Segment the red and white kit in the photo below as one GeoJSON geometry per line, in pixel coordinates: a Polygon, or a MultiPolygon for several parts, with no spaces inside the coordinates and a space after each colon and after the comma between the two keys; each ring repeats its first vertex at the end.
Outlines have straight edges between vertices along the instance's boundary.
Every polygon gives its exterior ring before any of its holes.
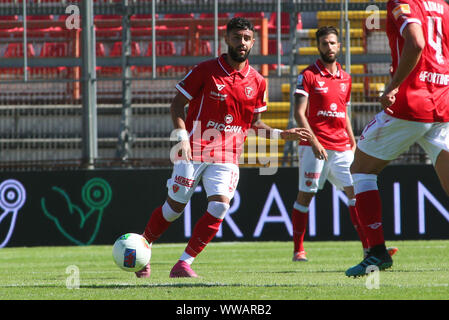
{"type": "Polygon", "coordinates": [[[237,164],[246,138],[247,132],[251,125],[255,113],[265,112],[267,108],[266,101],[266,80],[246,62],[245,68],[240,71],[234,69],[225,61],[225,54],[218,58],[206,61],[194,67],[176,87],[189,101],[189,106],[186,121],[186,128],[189,133],[194,161],[221,163],[233,163],[237,164]]]}
{"type": "Polygon", "coordinates": [[[365,128],[359,140],[358,147],[364,152],[379,159],[388,160],[393,160],[408,149],[415,141],[422,146],[434,164],[441,150],[449,150],[449,35],[449,6],[442,0],[425,1],[403,0],[390,0],[388,4],[387,27],[387,34],[391,48],[394,74],[398,66],[404,43],[403,32],[407,25],[414,23],[419,24],[422,28],[426,43],[420,59],[416,67],[401,85],[396,96],[396,102],[385,111],[378,114],[365,128]]]}
{"type": "Polygon", "coordinates": [[[336,75],[331,75],[319,59],[298,76],[295,93],[308,97],[309,104],[306,115],[310,126],[318,140],[327,151],[329,155],[328,161],[316,159],[308,141],[300,141],[299,146],[299,190],[306,192],[315,192],[323,187],[325,182],[328,178],[335,185],[340,188],[352,185],[352,179],[349,170],[353,157],[350,140],[347,131],[347,107],[350,102],[351,84],[351,76],[343,70],[338,62],[336,75]]]}
{"type": "Polygon", "coordinates": [[[218,58],[206,61],[193,68],[176,86],[177,90],[189,100],[189,104],[186,120],[186,128],[189,133],[193,159],[189,164],[184,161],[175,162],[172,178],[168,180],[167,185],[170,198],[183,203],[187,203],[191,196],[198,181],[202,178],[207,196],[216,195],[224,195],[231,199],[237,186],[239,175],[238,163],[247,134],[255,114],[266,111],[266,80],[246,62],[246,66],[240,71],[235,70],[226,61],[224,54],[218,58]],[[179,183],[185,180],[189,183],[179,183]]]}

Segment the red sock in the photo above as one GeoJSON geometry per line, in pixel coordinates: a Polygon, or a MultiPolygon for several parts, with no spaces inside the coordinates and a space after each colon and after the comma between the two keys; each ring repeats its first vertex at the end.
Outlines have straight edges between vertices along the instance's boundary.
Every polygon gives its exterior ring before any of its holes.
{"type": "Polygon", "coordinates": [[[218,231],[221,224],[223,220],[217,218],[206,212],[198,221],[195,226],[191,237],[185,250],[186,253],[195,258],[206,246],[214,237],[218,231]]]}
{"type": "Polygon", "coordinates": [[[368,240],[370,247],[373,247],[380,244],[384,244],[384,237],[382,223],[382,205],[380,195],[378,190],[372,190],[363,192],[356,195],[356,204],[358,217],[364,233],[368,240]]]}
{"type": "Polygon", "coordinates": [[[147,224],[143,235],[147,240],[150,244],[151,243],[158,239],[166,229],[170,226],[171,222],[167,221],[163,216],[162,211],[162,205],[154,210],[147,224]]]}
{"type": "Polygon", "coordinates": [[[300,211],[296,209],[293,209],[292,213],[293,235],[294,248],[294,252],[297,252],[304,251],[304,247],[303,245],[305,232],[306,230],[308,219],[308,212],[306,213],[300,211]]]}
{"type": "Polygon", "coordinates": [[[357,232],[362,243],[362,245],[364,249],[368,249],[369,247],[369,243],[364,231],[361,225],[359,220],[357,211],[355,206],[349,206],[350,217],[355,229],[357,232]]]}

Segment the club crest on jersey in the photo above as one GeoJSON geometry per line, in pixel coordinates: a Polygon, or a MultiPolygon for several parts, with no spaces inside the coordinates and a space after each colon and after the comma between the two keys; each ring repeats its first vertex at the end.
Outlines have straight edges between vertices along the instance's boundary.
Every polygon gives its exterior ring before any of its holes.
{"type": "Polygon", "coordinates": [[[253,93],[253,88],[251,87],[245,87],[245,93],[248,98],[252,98],[251,97],[253,93]]]}
{"type": "Polygon", "coordinates": [[[347,85],[345,83],[341,83],[340,86],[342,92],[345,92],[347,88],[347,85]]]}
{"type": "Polygon", "coordinates": [[[225,116],[224,120],[226,124],[229,124],[233,122],[233,116],[229,114],[225,116]]]}

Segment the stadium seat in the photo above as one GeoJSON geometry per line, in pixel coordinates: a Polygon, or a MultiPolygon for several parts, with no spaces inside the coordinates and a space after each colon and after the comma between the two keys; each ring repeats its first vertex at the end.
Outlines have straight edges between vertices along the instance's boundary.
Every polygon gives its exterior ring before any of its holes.
{"type": "Polygon", "coordinates": [[[122,16],[120,15],[95,15],[94,18],[95,29],[96,33],[96,37],[103,39],[117,38],[121,37],[122,28],[121,24],[122,16]],[[117,25],[118,26],[109,27],[103,26],[97,22],[102,21],[103,20],[112,20],[116,21],[117,25]]]}
{"type": "MultiPolygon", "coordinates": [[[[236,13],[235,13],[234,17],[255,18],[264,18],[265,16],[264,12],[238,12],[236,13]]],[[[256,24],[254,27],[256,31],[259,31],[261,27],[261,26],[256,24]]]]}
{"type": "MultiPolygon", "coordinates": [[[[277,40],[275,39],[269,39],[268,42],[268,54],[271,55],[277,55],[277,49],[278,51],[277,44],[277,40]]],[[[270,64],[269,66],[269,70],[277,70],[277,64],[270,64]]],[[[281,47],[280,50],[280,54],[283,55],[283,53],[282,42],[280,43],[281,47]]]]}
{"type": "MultiPolygon", "coordinates": [[[[18,17],[17,15],[14,15],[10,16],[2,16],[1,20],[2,19],[4,21],[18,21],[18,17]]],[[[3,26],[5,27],[0,27],[0,31],[2,32],[15,29],[16,28],[11,27],[3,26]]]]}
{"type": "MultiPolygon", "coordinates": [[[[111,67],[101,67],[97,69],[102,76],[116,77],[120,77],[122,73],[122,67],[111,67]]],[[[109,54],[109,57],[122,57],[122,43],[120,40],[119,42],[115,42],[109,54]]],[[[131,56],[140,56],[141,52],[139,44],[136,42],[131,42],[131,56]]],[[[104,46],[97,45],[96,49],[97,51],[97,55],[105,54],[104,51],[104,46]]],[[[132,65],[131,70],[136,69],[132,65]]]]}
{"type": "MultiPolygon", "coordinates": [[[[290,14],[287,12],[282,12],[281,15],[281,33],[284,34],[288,34],[290,31],[290,14]]],[[[277,31],[277,14],[276,12],[272,12],[268,21],[268,29],[270,34],[276,33],[277,31]]],[[[297,17],[297,25],[296,30],[301,30],[302,28],[302,23],[301,16],[298,12],[297,17]]]]}
{"type": "MultiPolygon", "coordinates": [[[[41,58],[49,58],[68,57],[68,48],[69,46],[67,42],[46,42],[43,46],[40,55],[41,58]]],[[[42,76],[47,77],[47,75],[54,77],[59,77],[65,75],[67,71],[67,67],[59,66],[61,67],[35,67],[31,68],[31,74],[38,76],[42,76]]]]}
{"type": "MultiPolygon", "coordinates": [[[[200,32],[203,31],[210,32],[214,30],[214,26],[213,24],[203,25],[200,24],[199,23],[198,28],[200,32]]],[[[214,14],[212,13],[201,13],[199,17],[200,21],[202,19],[212,19],[214,18],[214,14]]],[[[218,18],[224,18],[228,19],[230,17],[229,13],[223,12],[222,13],[218,13],[218,18]]],[[[218,30],[225,30],[226,28],[226,24],[225,24],[220,25],[219,23],[218,28],[218,30]]]]}
{"type": "MultiPolygon", "coordinates": [[[[24,55],[23,47],[23,43],[9,43],[2,58],[22,58],[24,55]]],[[[23,74],[23,68],[1,68],[0,73],[0,77],[3,79],[13,79],[21,77],[23,74]]],[[[35,57],[35,51],[33,46],[30,42],[27,45],[27,57],[35,57]]]]}
{"type": "MultiPolygon", "coordinates": [[[[147,20],[147,23],[144,25],[135,26],[131,26],[131,34],[133,38],[136,37],[146,37],[146,40],[148,37],[152,37],[152,30],[151,25],[149,20],[153,19],[151,14],[137,14],[132,16],[131,17],[131,22],[134,21],[143,21],[147,20]]],[[[166,29],[166,26],[156,25],[156,32],[157,32],[161,30],[166,29]]],[[[157,14],[155,15],[156,19],[159,19],[159,15],[157,14]]]]}
{"type": "MultiPolygon", "coordinates": [[[[176,52],[175,46],[173,41],[156,41],[156,56],[175,56],[176,52]]],[[[136,72],[141,75],[145,75],[152,72],[152,67],[148,67],[137,67],[136,72]]],[[[158,66],[155,70],[159,73],[165,73],[172,69],[172,66],[158,66]]],[[[148,45],[145,56],[151,57],[153,52],[152,49],[152,44],[151,41],[148,45]]]]}

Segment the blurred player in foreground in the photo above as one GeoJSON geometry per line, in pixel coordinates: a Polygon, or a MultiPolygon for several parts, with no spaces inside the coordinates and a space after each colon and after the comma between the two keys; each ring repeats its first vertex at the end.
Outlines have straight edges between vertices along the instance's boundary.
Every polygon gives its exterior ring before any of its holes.
{"type": "MultiPolygon", "coordinates": [[[[271,129],[260,120],[260,113],[266,111],[266,83],[264,78],[250,66],[247,58],[255,42],[253,25],[245,18],[234,18],[228,22],[225,38],[228,48],[228,53],[202,63],[193,68],[176,86],[178,92],[171,105],[171,114],[175,129],[174,135],[179,142],[172,158],[174,165],[172,176],[167,182],[168,196],[164,204],[153,211],[147,224],[143,235],[151,244],[159,238],[175,219],[180,217],[200,180],[201,180],[207,194],[208,204],[207,210],[197,222],[184,252],[170,272],[170,277],[198,277],[190,266],[195,258],[215,236],[230,206],[239,178],[238,163],[248,129],[253,129],[259,134],[269,133],[265,137],[293,140],[307,139],[311,137],[307,129],[296,128],[287,130],[271,129]],[[187,115],[184,110],[185,104],[189,104],[187,115]]],[[[150,277],[150,263],[145,268],[136,273],[137,277],[150,277]]]]}
{"type": "Polygon", "coordinates": [[[383,230],[381,200],[377,184],[377,176],[390,161],[396,158],[416,142],[425,150],[432,162],[445,192],[449,195],[449,6],[442,0],[425,1],[411,0],[389,0],[387,4],[387,33],[391,50],[393,70],[393,76],[380,100],[383,109],[365,128],[360,138],[351,168],[356,196],[356,206],[361,224],[371,246],[368,256],[360,263],[346,270],[346,276],[363,276],[375,267],[381,270],[391,267],[393,262],[386,249],[383,230]]]}

